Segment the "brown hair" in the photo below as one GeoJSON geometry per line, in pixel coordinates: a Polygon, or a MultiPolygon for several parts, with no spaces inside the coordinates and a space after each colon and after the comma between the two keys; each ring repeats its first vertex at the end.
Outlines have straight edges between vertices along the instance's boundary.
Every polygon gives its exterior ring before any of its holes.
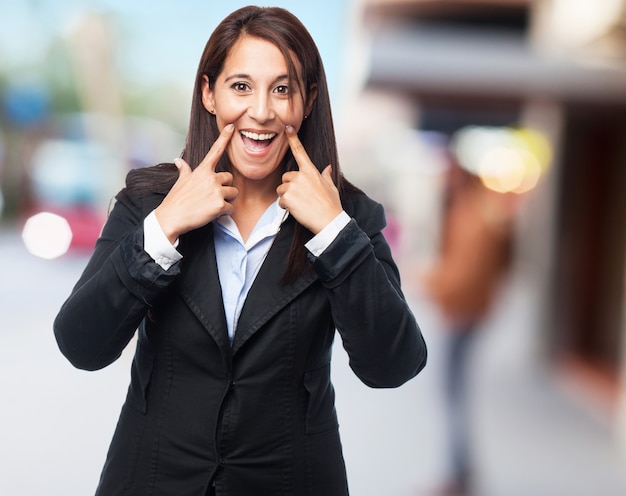
{"type": "MultiPolygon", "coordinates": [[[[345,188],[356,189],[343,179],[339,164],[327,82],[320,54],[312,37],[298,18],[283,8],[249,6],[234,11],[220,23],[210,37],[203,51],[196,74],[192,100],[189,127],[182,158],[194,168],[202,161],[219,134],[216,117],[207,111],[202,102],[202,88],[204,75],[208,77],[209,85],[213,85],[223,69],[225,61],[231,49],[242,36],[256,37],[271,42],[283,53],[287,64],[290,79],[298,84],[305,100],[311,89],[316,85],[318,93],[309,116],[303,123],[298,133],[303,146],[320,172],[331,163],[333,167],[333,180],[342,195],[345,188]],[[297,70],[294,55],[301,68],[301,75],[297,70]]],[[[312,234],[298,223],[291,247],[285,279],[292,280],[309,268],[304,245],[312,234]]],[[[282,165],[285,171],[297,169],[297,165],[289,149],[282,165]]],[[[230,170],[231,166],[225,153],[217,165],[216,170],[230,170]]],[[[176,171],[172,170],[174,177],[167,180],[163,174],[159,175],[161,183],[176,180],[176,171]]]]}

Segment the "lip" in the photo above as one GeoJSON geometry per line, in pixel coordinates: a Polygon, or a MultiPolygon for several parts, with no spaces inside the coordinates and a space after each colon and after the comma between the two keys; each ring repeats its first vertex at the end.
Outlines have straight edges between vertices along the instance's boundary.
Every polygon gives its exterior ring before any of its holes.
{"type": "MultiPolygon", "coordinates": [[[[246,154],[256,157],[262,157],[270,153],[276,139],[280,134],[272,130],[244,129],[240,129],[238,132],[241,144],[243,149],[246,154]],[[262,140],[265,146],[253,146],[254,140],[246,136],[242,133],[252,134],[256,136],[272,136],[271,139],[262,140]]],[[[261,141],[257,142],[261,144],[261,141]]]]}
{"type": "Polygon", "coordinates": [[[262,130],[244,129],[240,129],[239,132],[240,135],[246,134],[251,135],[250,138],[257,139],[261,138],[268,139],[272,139],[278,135],[278,132],[270,130],[262,130]]]}

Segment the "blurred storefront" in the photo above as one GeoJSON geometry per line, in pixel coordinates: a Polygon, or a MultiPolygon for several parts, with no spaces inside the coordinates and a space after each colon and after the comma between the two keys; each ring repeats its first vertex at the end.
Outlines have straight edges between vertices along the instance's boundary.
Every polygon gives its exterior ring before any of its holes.
{"type": "MultiPolygon", "coordinates": [[[[396,100],[395,118],[423,132],[449,138],[467,127],[534,129],[547,139],[551,149],[549,169],[523,209],[524,231],[517,244],[535,276],[535,287],[540,303],[537,334],[540,362],[567,378],[614,418],[619,431],[626,431],[626,407],[622,406],[626,393],[626,296],[625,287],[626,259],[626,1],[499,0],[365,0],[360,4],[361,22],[357,30],[368,55],[360,63],[363,93],[375,93],[396,100]]],[[[369,113],[376,110],[367,103],[369,113]]]]}

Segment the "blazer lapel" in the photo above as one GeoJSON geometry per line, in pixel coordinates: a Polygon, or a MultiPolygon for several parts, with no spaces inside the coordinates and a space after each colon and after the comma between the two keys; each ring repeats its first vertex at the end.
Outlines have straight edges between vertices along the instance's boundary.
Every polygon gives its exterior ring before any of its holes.
{"type": "Polygon", "coordinates": [[[213,227],[211,223],[202,228],[191,232],[185,236],[181,237],[179,251],[183,254],[181,274],[178,280],[178,288],[179,292],[188,306],[219,346],[224,356],[230,356],[230,345],[227,333],[227,327],[215,253],[215,248],[213,240],[213,227]]]}
{"type": "Polygon", "coordinates": [[[233,354],[274,315],[317,279],[317,275],[312,271],[292,283],[282,283],[281,279],[285,271],[290,247],[295,225],[295,221],[290,217],[283,224],[273,243],[263,264],[248,294],[237,325],[232,348],[233,354]]]}

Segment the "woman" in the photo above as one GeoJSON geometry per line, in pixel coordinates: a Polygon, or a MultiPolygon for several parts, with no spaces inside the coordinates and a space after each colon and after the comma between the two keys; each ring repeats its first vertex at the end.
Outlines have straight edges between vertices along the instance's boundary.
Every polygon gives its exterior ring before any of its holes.
{"type": "Polygon", "coordinates": [[[348,491],[330,375],[331,347],[336,328],[350,357],[351,367],[364,383],[373,387],[397,387],[416,375],[426,363],[426,347],[400,289],[398,272],[380,230],[385,226],[383,208],[343,179],[339,169],[325,75],[317,48],[303,25],[284,9],[247,7],[228,15],[209,38],[198,68],[187,141],[181,160],[129,173],[126,186],[119,194],[89,264],[55,320],[55,334],[61,350],[76,367],[92,370],[104,367],[117,359],[138,328],[138,337],[127,399],[123,407],[98,488],[100,495],[346,495],[348,491]]]}

